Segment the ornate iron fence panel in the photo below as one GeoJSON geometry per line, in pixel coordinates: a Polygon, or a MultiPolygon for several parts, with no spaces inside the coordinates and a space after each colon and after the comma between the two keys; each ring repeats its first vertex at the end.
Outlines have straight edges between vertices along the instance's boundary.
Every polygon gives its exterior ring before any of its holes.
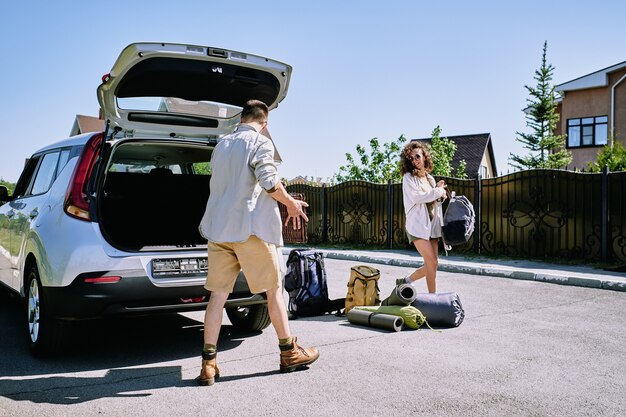
{"type": "Polygon", "coordinates": [[[505,255],[538,259],[555,258],[582,260],[599,260],[601,253],[601,174],[584,174],[567,171],[537,169],[519,172],[500,177],[483,180],[481,186],[481,252],[494,255],[505,255]]]}
{"type": "Polygon", "coordinates": [[[626,264],[626,172],[608,173],[608,198],[609,220],[608,224],[609,232],[609,242],[608,247],[611,260],[619,263],[626,264]]]}
{"type": "Polygon", "coordinates": [[[386,246],[388,231],[387,219],[388,211],[388,184],[374,184],[363,181],[350,181],[327,188],[326,192],[327,216],[327,236],[329,244],[343,243],[362,244],[378,246],[386,246]]]}
{"type": "MultiPolygon", "coordinates": [[[[448,190],[467,197],[473,203],[476,213],[476,231],[469,243],[454,247],[455,252],[478,252],[489,255],[502,255],[532,259],[555,258],[594,261],[606,260],[615,263],[626,263],[626,172],[595,174],[556,170],[537,169],[518,172],[499,177],[478,181],[442,177],[448,185],[448,190]]],[[[351,181],[330,187],[317,187],[305,185],[290,185],[288,191],[304,194],[309,206],[308,239],[310,243],[345,243],[387,247],[409,248],[405,230],[405,218],[401,184],[374,184],[361,181],[351,181]]],[[[447,209],[447,200],[442,208],[447,209]]]]}
{"type": "Polygon", "coordinates": [[[406,219],[403,203],[402,183],[391,184],[392,196],[392,204],[393,208],[392,213],[392,246],[398,248],[408,248],[412,247],[408,239],[405,229],[406,219]]]}
{"type": "MultiPolygon", "coordinates": [[[[308,204],[308,207],[306,211],[308,219],[308,243],[321,243],[323,240],[323,195],[324,189],[320,187],[301,184],[295,184],[287,187],[287,191],[290,193],[300,193],[305,196],[305,200],[308,204]]],[[[286,241],[285,241],[285,243],[291,243],[286,241]]]]}

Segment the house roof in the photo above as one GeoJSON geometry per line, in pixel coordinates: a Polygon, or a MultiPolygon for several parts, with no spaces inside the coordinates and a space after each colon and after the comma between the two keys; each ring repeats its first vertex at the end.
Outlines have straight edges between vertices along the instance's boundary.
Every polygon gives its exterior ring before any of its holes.
{"type": "Polygon", "coordinates": [[[104,121],[97,117],[81,115],[76,115],[70,134],[70,136],[74,136],[79,134],[91,132],[98,132],[104,130],[104,121]]]}
{"type": "MultiPolygon", "coordinates": [[[[457,148],[456,152],[451,162],[453,168],[455,171],[461,160],[465,160],[466,164],[466,172],[469,177],[475,177],[478,173],[485,151],[487,151],[491,160],[494,174],[497,173],[497,169],[491,139],[490,133],[482,133],[480,134],[473,134],[454,136],[444,136],[448,139],[452,141],[456,144],[457,148]]],[[[432,138],[423,138],[419,139],[411,139],[417,141],[422,141],[430,144],[432,138]]]]}
{"type": "Polygon", "coordinates": [[[620,63],[572,80],[558,85],[555,88],[556,91],[560,92],[584,89],[608,86],[608,74],[626,67],[626,61],[620,63]]]}

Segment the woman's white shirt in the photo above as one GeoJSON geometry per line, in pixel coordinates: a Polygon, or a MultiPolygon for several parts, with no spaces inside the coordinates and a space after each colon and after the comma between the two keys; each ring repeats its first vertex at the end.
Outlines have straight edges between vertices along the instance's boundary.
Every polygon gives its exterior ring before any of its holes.
{"type": "Polygon", "coordinates": [[[414,176],[410,173],[405,173],[402,180],[403,200],[406,218],[406,229],[408,233],[418,238],[427,239],[441,237],[442,212],[441,205],[437,200],[445,195],[445,189],[441,187],[433,187],[434,179],[431,175],[427,174],[428,185],[421,181],[418,177],[414,176]],[[434,216],[431,222],[426,203],[434,202],[434,216]]]}

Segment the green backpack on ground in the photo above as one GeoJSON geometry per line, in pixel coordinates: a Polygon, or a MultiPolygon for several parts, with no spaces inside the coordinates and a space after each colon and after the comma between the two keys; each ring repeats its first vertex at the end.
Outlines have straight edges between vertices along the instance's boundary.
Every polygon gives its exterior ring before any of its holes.
{"type": "Polygon", "coordinates": [[[347,285],[348,289],[345,302],[345,313],[347,314],[350,310],[356,306],[376,306],[380,305],[378,282],[381,273],[378,269],[364,265],[358,265],[351,268],[351,274],[347,285]]]}

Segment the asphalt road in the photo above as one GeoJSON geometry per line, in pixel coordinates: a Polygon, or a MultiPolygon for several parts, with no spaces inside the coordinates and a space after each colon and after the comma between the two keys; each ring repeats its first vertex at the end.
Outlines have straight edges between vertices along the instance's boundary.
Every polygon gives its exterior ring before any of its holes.
{"type": "MultiPolygon", "coordinates": [[[[218,359],[223,377],[212,387],[198,387],[193,380],[199,372],[203,313],[96,322],[81,330],[74,342],[75,348],[66,356],[45,360],[34,359],[28,354],[19,302],[2,296],[0,307],[0,416],[234,416],[500,416],[626,416],[626,336],[624,320],[626,293],[455,273],[439,273],[439,291],[458,291],[467,315],[461,327],[436,331],[425,329],[392,333],[350,325],[346,319],[329,315],[290,321],[292,330],[302,344],[319,346],[321,358],[307,370],[286,374],[279,374],[277,342],[272,328],[257,334],[235,334],[225,318],[219,345],[218,359]]],[[[344,297],[350,268],[355,262],[326,259],[331,297],[344,297]]],[[[389,295],[396,278],[411,271],[406,268],[371,264],[381,270],[381,296],[389,295]]],[[[418,290],[425,291],[425,282],[417,282],[418,290]]]]}

